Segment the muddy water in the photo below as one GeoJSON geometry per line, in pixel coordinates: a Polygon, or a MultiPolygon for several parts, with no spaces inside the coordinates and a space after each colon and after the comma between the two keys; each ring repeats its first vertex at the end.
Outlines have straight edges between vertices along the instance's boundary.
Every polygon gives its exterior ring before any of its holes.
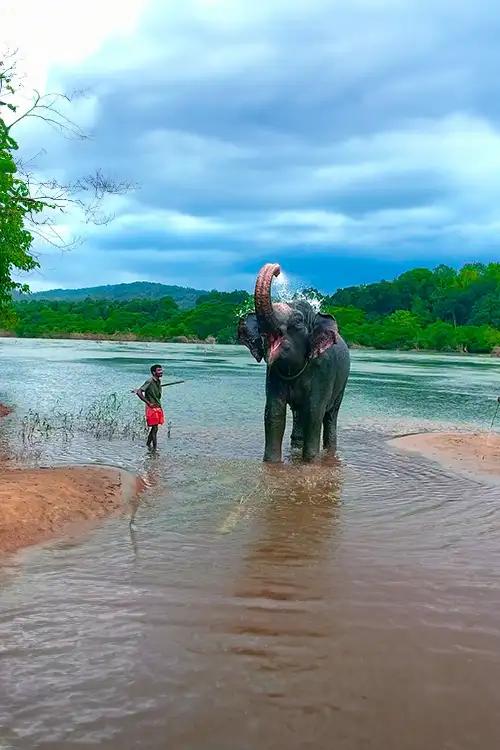
{"type": "Polygon", "coordinates": [[[76,404],[97,390],[123,392],[140,381],[148,362],[167,360],[170,378],[186,377],[189,382],[168,393],[172,435],[157,458],[147,459],[141,446],[125,440],[104,442],[76,433],[69,442],[54,437],[24,452],[14,423],[3,437],[6,449],[24,461],[47,463],[90,461],[110,462],[141,473],[150,485],[135,513],[135,532],[124,519],[113,519],[88,536],[62,540],[3,562],[0,574],[0,748],[177,748],[225,750],[288,748],[451,749],[498,748],[500,740],[500,487],[459,477],[417,457],[400,454],[385,444],[388,436],[429,426],[486,424],[498,386],[498,365],[489,360],[354,353],[353,375],[342,418],[340,459],[312,467],[291,460],[280,468],[261,465],[262,373],[242,350],[169,347],[17,342],[1,342],[0,401],[10,396],[20,413],[28,397],[48,414],[61,407],[54,384],[70,383],[76,404]],[[19,367],[28,375],[12,394],[11,382],[19,367]]]}

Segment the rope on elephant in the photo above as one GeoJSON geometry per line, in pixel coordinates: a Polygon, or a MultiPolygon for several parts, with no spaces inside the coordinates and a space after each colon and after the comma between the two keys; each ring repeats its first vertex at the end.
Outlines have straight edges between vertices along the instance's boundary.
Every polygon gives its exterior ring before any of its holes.
{"type": "Polygon", "coordinates": [[[280,368],[276,368],[276,371],[279,377],[283,380],[288,382],[293,381],[297,379],[302,375],[309,365],[310,359],[307,359],[306,362],[299,372],[294,375],[290,376],[286,376],[278,369],[280,368]]]}

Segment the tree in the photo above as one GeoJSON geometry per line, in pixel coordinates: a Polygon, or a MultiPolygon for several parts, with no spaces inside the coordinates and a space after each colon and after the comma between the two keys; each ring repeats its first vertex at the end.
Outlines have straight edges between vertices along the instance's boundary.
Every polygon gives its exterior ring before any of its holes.
{"type": "Polygon", "coordinates": [[[444,287],[436,291],[432,299],[432,307],[434,315],[438,318],[452,321],[454,325],[465,323],[467,316],[467,311],[462,290],[456,286],[452,287],[444,287]]]}
{"type": "Polygon", "coordinates": [[[478,299],[475,303],[472,309],[471,320],[470,322],[475,325],[489,324],[500,329],[500,284],[496,290],[478,299]]]}
{"type": "Polygon", "coordinates": [[[406,310],[397,310],[386,318],[377,328],[374,340],[374,345],[383,349],[407,349],[418,348],[421,334],[421,328],[417,316],[406,310]]]}
{"type": "MultiPolygon", "coordinates": [[[[25,226],[26,219],[42,211],[43,207],[41,202],[32,200],[25,182],[19,178],[13,154],[19,148],[3,118],[0,115],[0,321],[8,321],[11,311],[11,294],[14,289],[23,287],[12,280],[13,270],[30,271],[37,267],[38,263],[31,253],[32,236],[25,226]]],[[[13,104],[4,100],[6,95],[11,95],[15,92],[12,83],[12,72],[6,67],[4,62],[0,60],[0,107],[5,107],[13,113],[16,109],[13,104]]]]}
{"type": "Polygon", "coordinates": [[[456,329],[457,344],[463,351],[471,353],[484,353],[491,352],[495,346],[500,345],[500,331],[488,326],[462,326],[456,329]]]}
{"type": "Polygon", "coordinates": [[[68,136],[85,139],[85,134],[63,112],[58,103],[71,101],[69,97],[59,94],[42,95],[35,91],[30,105],[21,112],[15,97],[17,88],[14,57],[0,58],[0,323],[12,317],[11,297],[14,290],[28,291],[28,286],[14,281],[13,277],[16,271],[27,272],[39,267],[39,263],[33,252],[32,246],[35,237],[62,248],[69,245],[61,236],[56,227],[62,213],[75,207],[81,210],[85,220],[101,224],[111,219],[99,211],[104,195],[128,192],[132,187],[130,182],[110,180],[99,170],[66,184],[53,179],[40,181],[34,178],[34,160],[24,161],[16,157],[18,144],[13,135],[13,131],[18,124],[28,118],[38,119],[68,136]]]}
{"type": "Polygon", "coordinates": [[[457,329],[450,323],[442,321],[436,321],[425,328],[421,337],[421,344],[423,348],[438,351],[452,351],[456,349],[457,345],[457,329]]]}

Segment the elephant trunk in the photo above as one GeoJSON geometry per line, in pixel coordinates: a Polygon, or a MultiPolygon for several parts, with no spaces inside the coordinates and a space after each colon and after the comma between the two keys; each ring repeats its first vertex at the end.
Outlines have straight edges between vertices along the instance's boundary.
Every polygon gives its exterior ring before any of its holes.
{"type": "Polygon", "coordinates": [[[271,296],[271,286],[273,278],[278,276],[281,271],[279,264],[268,263],[262,267],[257,277],[254,296],[255,307],[259,329],[264,333],[274,333],[278,331],[278,321],[272,305],[271,296]]]}

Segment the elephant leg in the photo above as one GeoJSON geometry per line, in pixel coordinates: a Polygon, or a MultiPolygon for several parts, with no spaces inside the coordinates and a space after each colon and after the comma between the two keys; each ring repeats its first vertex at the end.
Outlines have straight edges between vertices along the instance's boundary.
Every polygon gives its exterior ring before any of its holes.
{"type": "Polygon", "coordinates": [[[276,398],[268,398],[265,410],[265,446],[264,461],[271,462],[281,462],[282,458],[282,444],[286,421],[286,401],[276,398]]]}
{"type": "Polygon", "coordinates": [[[335,452],[337,448],[337,422],[338,410],[332,409],[326,413],[323,422],[323,445],[324,449],[330,452],[335,452]]]}
{"type": "Polygon", "coordinates": [[[303,460],[310,463],[316,459],[320,452],[321,429],[324,415],[319,408],[311,408],[306,414],[304,420],[304,432],[303,455],[303,460]]]}
{"type": "Polygon", "coordinates": [[[292,409],[293,419],[293,427],[291,435],[291,444],[293,448],[301,448],[303,444],[303,429],[302,416],[300,412],[296,409],[292,409]]]}
{"type": "Polygon", "coordinates": [[[330,452],[336,452],[337,446],[337,424],[338,414],[344,393],[344,388],[338,396],[337,396],[331,409],[326,412],[323,422],[323,445],[324,449],[330,452]]]}

